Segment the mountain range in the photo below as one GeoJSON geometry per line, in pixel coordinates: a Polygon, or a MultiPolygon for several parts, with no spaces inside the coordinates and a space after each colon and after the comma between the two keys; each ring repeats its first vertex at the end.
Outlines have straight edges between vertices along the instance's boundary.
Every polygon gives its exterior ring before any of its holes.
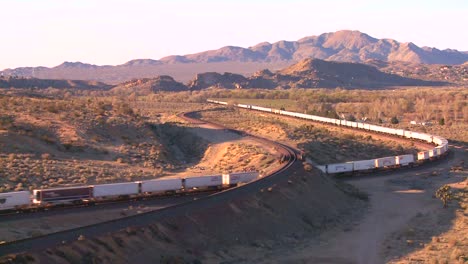
{"type": "MultiPolygon", "coordinates": [[[[149,78],[134,79],[113,86],[93,81],[48,80],[26,77],[0,77],[0,88],[33,88],[42,89],[50,87],[59,88],[69,88],[83,90],[108,90],[120,94],[128,94],[132,93],[143,94],[149,94],[161,91],[187,91],[200,90],[214,87],[232,89],[248,89],[253,88],[272,89],[279,88],[283,89],[298,88],[368,88],[372,89],[399,86],[441,86],[450,85],[451,83],[443,81],[422,80],[417,78],[405,77],[394,73],[381,71],[375,66],[359,63],[328,61],[309,58],[274,72],[267,69],[258,71],[248,77],[234,73],[228,73],[208,72],[196,74],[195,78],[186,84],[177,81],[170,76],[165,75],[149,78]]],[[[384,63],[378,65],[384,69],[400,69],[384,63]]],[[[443,66],[444,72],[450,72],[456,67],[443,66]]]]}
{"type": "Polygon", "coordinates": [[[151,78],[161,75],[170,75],[179,81],[188,82],[196,73],[209,72],[229,72],[241,74],[249,74],[262,69],[277,70],[307,58],[313,58],[332,61],[363,63],[379,61],[386,62],[399,62],[415,64],[437,64],[452,65],[468,63],[468,52],[464,52],[450,49],[442,50],[426,47],[419,47],[412,43],[403,43],[390,39],[377,39],[358,31],[343,30],[331,33],[326,33],[316,36],[310,36],[294,41],[280,41],[273,43],[264,42],[248,48],[228,46],[215,50],[206,51],[194,54],[169,56],[159,60],[147,59],[140,59],[132,60],[120,65],[112,66],[108,65],[100,66],[79,62],[66,62],[53,68],[43,67],[23,67],[1,71],[0,75],[7,76],[18,76],[51,79],[93,80],[115,84],[137,78],[151,78]]]}

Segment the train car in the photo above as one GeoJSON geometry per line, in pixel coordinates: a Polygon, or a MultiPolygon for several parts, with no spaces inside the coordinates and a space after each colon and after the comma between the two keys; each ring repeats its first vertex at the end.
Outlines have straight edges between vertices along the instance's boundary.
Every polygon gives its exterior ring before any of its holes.
{"type": "Polygon", "coordinates": [[[334,120],[333,118],[323,117],[318,117],[318,121],[322,122],[327,123],[333,124],[334,120]]]}
{"type": "Polygon", "coordinates": [[[353,164],[351,163],[339,163],[335,164],[331,164],[325,165],[325,171],[330,174],[337,173],[352,172],[353,170],[353,164]]]}
{"type": "Polygon", "coordinates": [[[33,190],[33,203],[36,204],[44,204],[42,203],[49,204],[47,203],[54,204],[80,202],[83,200],[90,199],[93,197],[93,186],[78,186],[76,187],[55,188],[49,189],[39,189],[33,190]]]}
{"type": "Polygon", "coordinates": [[[417,157],[417,158],[420,162],[420,160],[425,160],[429,159],[429,151],[420,151],[422,152],[418,152],[417,157]]]}
{"type": "Polygon", "coordinates": [[[301,118],[301,114],[299,113],[293,112],[282,110],[277,110],[273,109],[272,111],[280,111],[279,113],[282,115],[294,117],[301,118]]]}
{"type": "Polygon", "coordinates": [[[396,161],[395,156],[390,156],[392,157],[384,157],[375,159],[375,167],[378,168],[382,168],[394,166],[396,165],[396,161]]]}
{"type": "Polygon", "coordinates": [[[20,209],[20,208],[29,206],[31,202],[31,195],[29,191],[17,191],[19,192],[14,192],[0,193],[0,210],[16,209],[20,209]]]}
{"type": "Polygon", "coordinates": [[[438,146],[434,148],[434,150],[436,154],[436,156],[440,156],[444,154],[443,148],[442,146],[438,146]]]}
{"type": "Polygon", "coordinates": [[[360,129],[365,129],[364,126],[366,124],[359,122],[358,121],[357,127],[360,129]]]}
{"type": "Polygon", "coordinates": [[[433,143],[439,145],[439,146],[442,145],[445,139],[439,136],[433,136],[433,143]]]}
{"type": "Polygon", "coordinates": [[[412,137],[412,131],[404,130],[404,135],[402,135],[406,138],[411,139],[412,137]]]}
{"type": "Polygon", "coordinates": [[[369,160],[362,160],[349,162],[353,164],[353,170],[356,171],[368,170],[375,169],[375,160],[373,159],[369,160]]]}
{"type": "Polygon", "coordinates": [[[412,138],[424,141],[431,143],[433,142],[433,136],[429,134],[416,132],[412,132],[412,138]]]}
{"type": "Polygon", "coordinates": [[[241,104],[237,104],[237,107],[249,109],[251,108],[251,105],[241,104]]]}
{"type": "Polygon", "coordinates": [[[429,156],[429,158],[434,158],[438,156],[437,154],[437,150],[435,148],[433,149],[428,150],[429,156]]]}
{"type": "Polygon", "coordinates": [[[371,131],[378,132],[382,133],[383,131],[383,127],[375,125],[373,125],[369,124],[369,130],[371,131]]]}
{"type": "Polygon", "coordinates": [[[229,176],[229,183],[230,185],[234,185],[240,183],[247,183],[252,181],[258,178],[259,177],[259,173],[255,171],[251,171],[253,172],[246,172],[230,173],[229,176]]]}
{"type": "Polygon", "coordinates": [[[401,129],[394,129],[395,135],[402,137],[406,136],[405,135],[405,130],[401,129]]]}
{"type": "Polygon", "coordinates": [[[223,181],[223,177],[222,173],[217,175],[199,176],[193,177],[189,177],[185,178],[184,183],[184,187],[186,190],[189,189],[197,188],[210,187],[222,186],[224,184],[223,181]]]}
{"type": "Polygon", "coordinates": [[[411,164],[414,163],[414,156],[411,154],[406,154],[404,155],[400,155],[395,157],[396,166],[397,165],[402,166],[406,166],[411,164]]]}
{"type": "Polygon", "coordinates": [[[207,102],[212,103],[224,105],[228,105],[228,103],[226,102],[219,101],[215,100],[207,99],[207,102]]]}
{"type": "Polygon", "coordinates": [[[346,126],[353,128],[357,128],[358,127],[358,123],[353,121],[346,121],[346,126]]]}
{"type": "Polygon", "coordinates": [[[162,178],[160,179],[146,180],[141,182],[141,192],[144,193],[156,193],[163,192],[178,191],[182,189],[183,187],[182,178],[162,178]]]}
{"type": "Polygon", "coordinates": [[[110,197],[116,197],[133,195],[137,195],[139,192],[139,182],[127,182],[125,183],[118,183],[104,184],[94,185],[93,188],[93,197],[95,198],[110,197]]]}
{"type": "Polygon", "coordinates": [[[272,112],[272,110],[273,109],[264,107],[256,106],[251,106],[251,109],[261,111],[268,112],[272,112]]]}

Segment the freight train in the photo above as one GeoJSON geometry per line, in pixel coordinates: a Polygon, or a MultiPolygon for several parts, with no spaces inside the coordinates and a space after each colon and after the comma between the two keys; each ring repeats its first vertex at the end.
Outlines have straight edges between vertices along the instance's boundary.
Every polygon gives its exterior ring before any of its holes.
{"type": "MultiPolygon", "coordinates": [[[[418,152],[417,155],[409,154],[364,160],[322,165],[317,166],[317,168],[328,174],[346,173],[350,173],[368,171],[405,166],[411,166],[416,163],[421,163],[430,160],[436,159],[447,154],[449,141],[442,137],[420,132],[415,132],[407,130],[379,126],[367,123],[350,121],[311,115],[270,108],[244,104],[235,104],[235,106],[240,108],[265,112],[287,116],[340,126],[368,131],[378,133],[388,134],[412,140],[417,140],[427,142],[436,145],[435,148],[425,151],[418,152]]],[[[226,105],[228,104],[225,102],[214,100],[206,100],[210,103],[226,105]]]]}
{"type": "Polygon", "coordinates": [[[259,173],[254,170],[249,172],[238,172],[234,173],[187,177],[169,178],[161,178],[148,180],[129,182],[78,186],[46,189],[36,189],[31,192],[27,191],[0,193],[0,211],[9,210],[31,210],[43,208],[55,205],[92,203],[132,197],[136,198],[171,193],[184,193],[210,189],[221,189],[235,186],[239,184],[250,182],[259,178],[259,173]]]}

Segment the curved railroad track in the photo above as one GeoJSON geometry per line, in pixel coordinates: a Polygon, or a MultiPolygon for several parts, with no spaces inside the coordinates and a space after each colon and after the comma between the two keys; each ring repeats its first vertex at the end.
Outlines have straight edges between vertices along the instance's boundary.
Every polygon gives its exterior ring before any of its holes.
{"type": "Polygon", "coordinates": [[[207,208],[217,205],[221,203],[225,203],[239,196],[271,187],[281,181],[286,181],[292,170],[296,170],[302,167],[302,162],[298,162],[297,156],[298,151],[286,145],[253,135],[248,135],[241,131],[230,129],[215,123],[202,121],[188,116],[196,112],[191,112],[178,115],[183,119],[197,124],[208,123],[216,127],[247,136],[251,137],[262,144],[276,147],[285,157],[284,163],[278,168],[267,176],[258,179],[250,183],[222,191],[190,201],[181,203],[160,209],[126,217],[89,225],[30,238],[23,239],[5,243],[0,245],[0,256],[25,252],[39,252],[51,247],[77,240],[81,236],[87,238],[91,238],[108,234],[130,227],[144,227],[170,216],[184,215],[190,212],[207,208]]]}

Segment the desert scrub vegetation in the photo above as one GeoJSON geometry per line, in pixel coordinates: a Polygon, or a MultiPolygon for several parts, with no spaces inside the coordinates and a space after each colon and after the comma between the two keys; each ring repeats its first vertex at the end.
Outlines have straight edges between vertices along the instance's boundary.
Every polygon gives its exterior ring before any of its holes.
{"type": "MultiPolygon", "coordinates": [[[[391,235],[388,239],[391,247],[387,247],[384,251],[389,256],[393,255],[393,257],[387,259],[387,263],[468,263],[468,229],[466,229],[468,208],[468,180],[451,186],[452,196],[452,202],[448,204],[446,208],[438,207],[435,212],[419,213],[412,219],[406,229],[402,230],[391,235]]],[[[466,170],[452,173],[459,175],[466,175],[466,170]]],[[[447,189],[448,185],[440,186],[438,190],[447,189]]]]}
{"type": "Polygon", "coordinates": [[[4,90],[0,94],[0,191],[13,191],[69,185],[114,182],[155,178],[184,166],[191,154],[200,153],[203,149],[203,144],[193,144],[200,141],[184,128],[179,128],[175,125],[160,125],[155,131],[155,121],[139,113],[140,109],[133,107],[134,102],[121,97],[103,96],[92,97],[88,96],[76,96],[69,94],[49,94],[50,90],[42,94],[14,93],[4,90]],[[172,142],[169,147],[166,141],[172,142]]]}
{"type": "Polygon", "coordinates": [[[287,118],[231,108],[223,111],[218,110],[201,112],[202,117],[225,125],[247,131],[254,134],[257,134],[277,140],[292,141],[305,151],[307,156],[316,162],[322,164],[374,158],[380,156],[392,156],[401,154],[414,153],[418,151],[412,143],[408,142],[396,143],[392,141],[382,140],[367,136],[360,135],[337,128],[330,130],[303,120],[287,118]]]}
{"type": "Polygon", "coordinates": [[[275,163],[276,158],[272,155],[259,146],[250,144],[242,143],[237,143],[235,144],[230,144],[218,162],[211,169],[215,171],[228,172],[242,171],[259,170],[265,170],[275,163]]]}

